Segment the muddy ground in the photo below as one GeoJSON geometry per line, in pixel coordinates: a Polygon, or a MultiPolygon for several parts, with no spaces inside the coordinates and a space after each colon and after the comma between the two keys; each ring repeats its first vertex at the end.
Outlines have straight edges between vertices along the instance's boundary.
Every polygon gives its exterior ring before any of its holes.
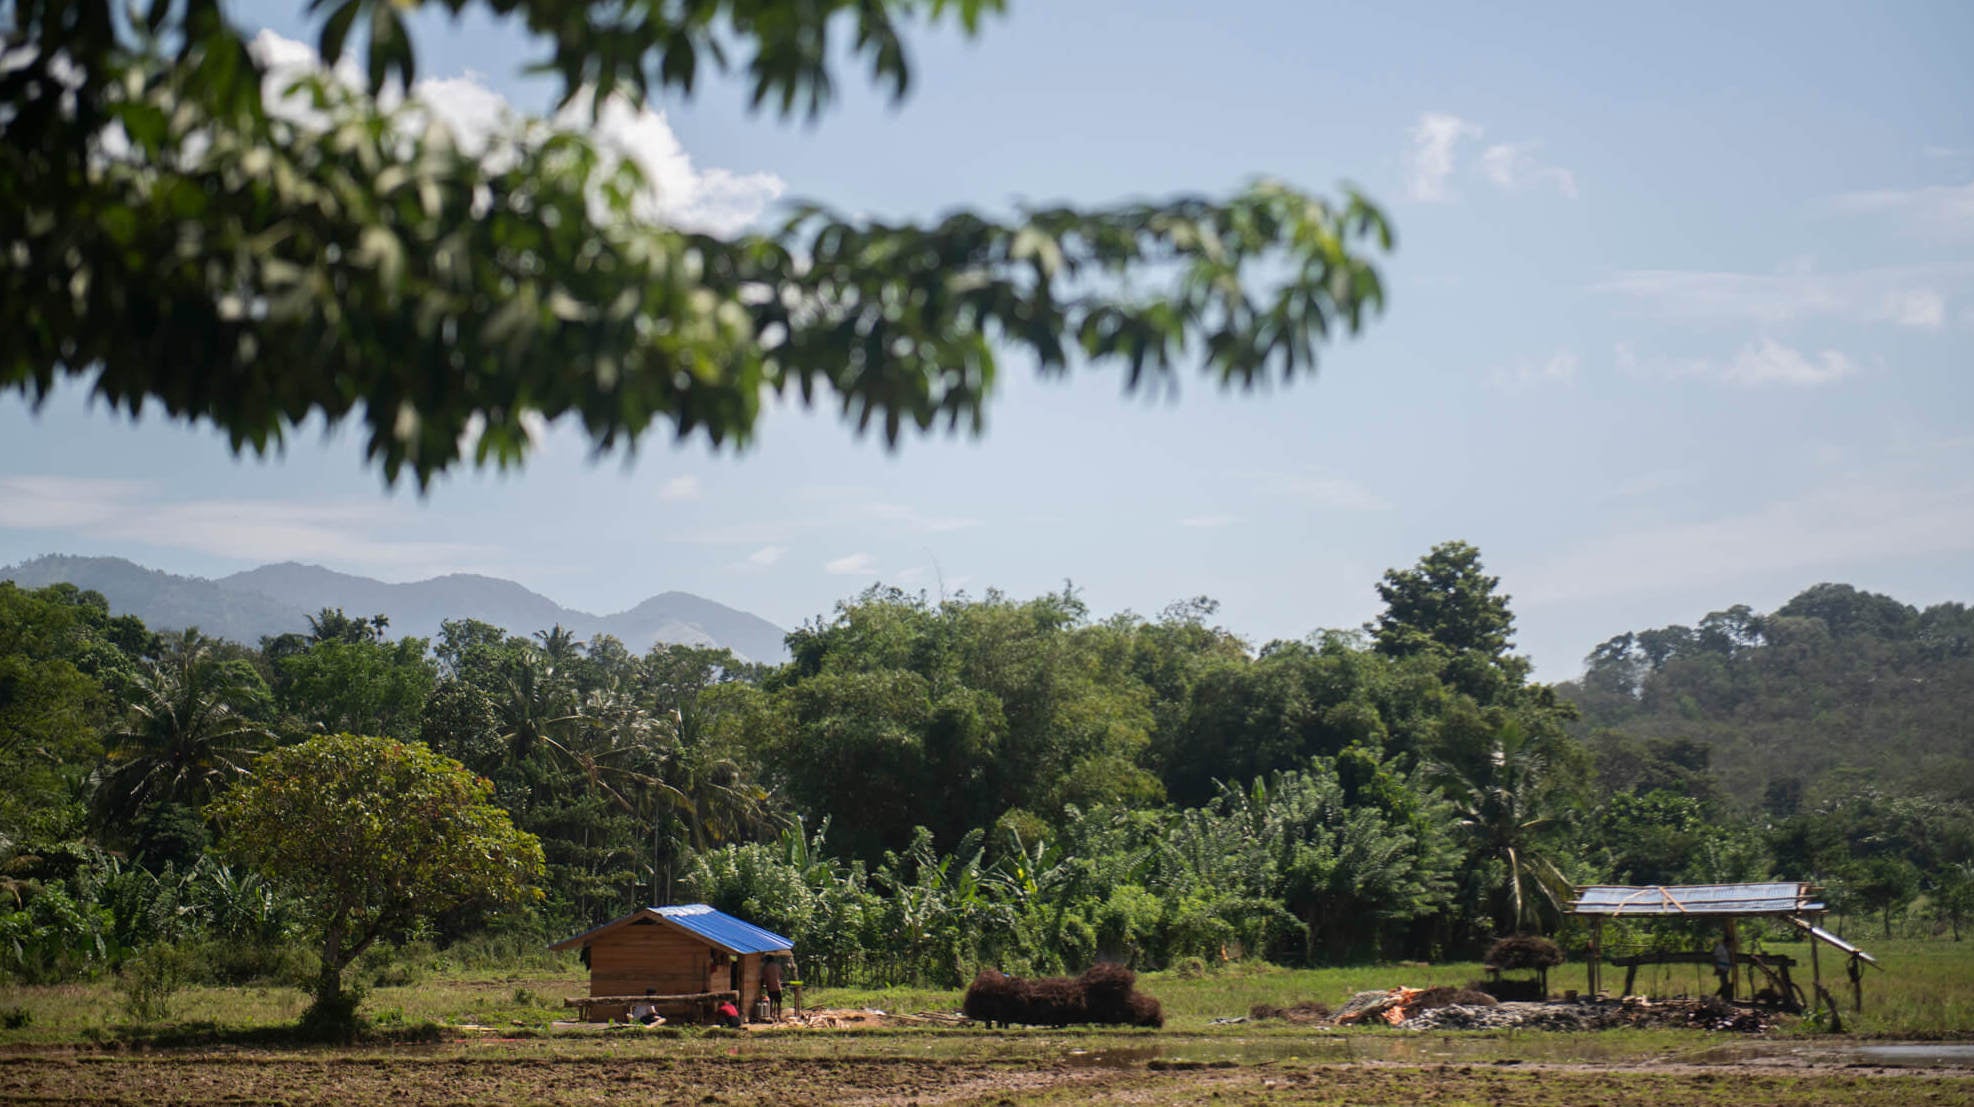
{"type": "Polygon", "coordinates": [[[1736,1107],[1823,1104],[1905,1107],[1974,1103],[1974,1073],[1806,1066],[1542,1065],[1523,1063],[1443,1065],[1186,1062],[1154,1059],[1101,1063],[1070,1057],[1052,1062],[882,1057],[667,1057],[660,1055],[554,1057],[445,1045],[363,1055],[309,1051],[153,1052],[23,1051],[0,1055],[0,1103],[390,1103],[404,1107],[432,1104],[734,1104],[815,1105],[1284,1103],[1289,1104],[1485,1104],[1505,1106],[1732,1104],[1736,1107]]]}

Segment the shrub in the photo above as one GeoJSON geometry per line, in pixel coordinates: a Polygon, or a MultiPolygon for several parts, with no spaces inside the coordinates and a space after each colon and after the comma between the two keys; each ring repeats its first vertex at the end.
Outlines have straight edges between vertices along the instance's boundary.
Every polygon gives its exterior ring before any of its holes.
{"type": "Polygon", "coordinates": [[[189,949],[172,943],[155,943],[125,961],[117,972],[116,989],[123,999],[129,1014],[140,1022],[155,1022],[170,1018],[173,998],[192,980],[196,963],[189,949]]]}

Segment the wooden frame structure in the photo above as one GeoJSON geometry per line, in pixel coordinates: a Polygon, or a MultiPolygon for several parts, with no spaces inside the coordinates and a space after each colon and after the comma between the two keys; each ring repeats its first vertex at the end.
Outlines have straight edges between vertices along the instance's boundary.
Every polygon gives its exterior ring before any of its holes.
{"type": "MultiPolygon", "coordinates": [[[[1826,907],[1816,900],[1818,889],[1804,882],[1768,882],[1743,884],[1648,886],[1580,885],[1568,913],[1590,918],[1591,934],[1587,964],[1588,986],[1592,995],[1602,995],[1603,925],[1605,918],[1667,917],[1720,919],[1727,953],[1727,996],[1731,1000],[1741,993],[1739,980],[1745,973],[1747,994],[1755,994],[1755,972],[1765,975],[1785,1004],[1801,1009],[1825,1002],[1834,1017],[1837,1005],[1822,986],[1818,946],[1825,943],[1849,958],[1849,975],[1853,985],[1854,1009],[1861,1009],[1862,965],[1878,966],[1876,959],[1819,926],[1826,907]],[[1801,930],[1810,941],[1813,992],[1805,998],[1789,975],[1795,959],[1744,953],[1740,948],[1737,920],[1750,917],[1778,918],[1801,930]]],[[[1640,964],[1716,962],[1712,952],[1679,953],[1610,959],[1627,969],[1624,992],[1629,995],[1640,964]]]]}
{"type": "Polygon", "coordinates": [[[649,1004],[669,1019],[708,1023],[722,1000],[732,1000],[745,1018],[761,994],[760,981],[764,957],[793,956],[792,940],[701,904],[644,908],[549,946],[550,950],[584,949],[590,970],[590,995],[565,1000],[563,1005],[576,1008],[582,1021],[611,1021],[627,1018],[634,1005],[649,1004]]]}

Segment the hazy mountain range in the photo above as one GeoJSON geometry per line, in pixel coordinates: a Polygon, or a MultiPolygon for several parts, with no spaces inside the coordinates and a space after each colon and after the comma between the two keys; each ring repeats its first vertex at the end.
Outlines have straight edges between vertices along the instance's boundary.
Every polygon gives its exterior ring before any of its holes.
{"type": "Polygon", "coordinates": [[[0,570],[0,577],[34,589],[63,581],[104,594],[114,612],[134,614],[159,631],[197,625],[206,634],[254,645],[262,637],[307,630],[307,617],[325,608],[339,608],[351,616],[387,615],[392,636],[434,637],[443,619],[474,618],[500,626],[514,634],[527,635],[559,624],[583,639],[609,633],[640,653],[656,642],[723,646],[750,660],[775,663],[785,659],[784,630],[759,617],[685,592],[656,594],[624,612],[602,616],[566,608],[512,581],[473,574],[452,574],[409,583],[390,583],[293,562],[263,566],[217,579],[180,576],[149,569],[120,558],[48,555],[0,570]]]}

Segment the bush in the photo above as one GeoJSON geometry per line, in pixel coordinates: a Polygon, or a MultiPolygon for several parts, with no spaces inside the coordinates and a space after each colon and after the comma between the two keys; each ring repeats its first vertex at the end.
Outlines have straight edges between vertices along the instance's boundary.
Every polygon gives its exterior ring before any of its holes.
{"type": "Polygon", "coordinates": [[[125,961],[117,972],[116,989],[123,998],[127,1012],[140,1022],[157,1022],[170,1018],[173,998],[193,979],[197,962],[188,948],[172,943],[156,943],[125,961]]]}
{"type": "Polygon", "coordinates": [[[204,940],[179,943],[192,960],[192,982],[220,986],[238,986],[256,984],[291,986],[319,973],[319,962],[313,951],[294,944],[277,942],[267,943],[210,938],[204,940]]]}

